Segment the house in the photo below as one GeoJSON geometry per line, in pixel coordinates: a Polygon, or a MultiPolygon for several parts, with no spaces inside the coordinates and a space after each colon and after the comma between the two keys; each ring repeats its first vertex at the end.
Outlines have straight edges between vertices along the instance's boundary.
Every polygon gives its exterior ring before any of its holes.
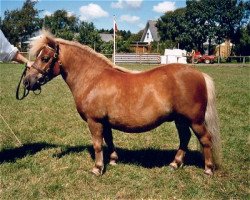
{"type": "Polygon", "coordinates": [[[140,41],[136,41],[131,43],[131,50],[137,53],[150,53],[151,51],[151,42],[155,41],[158,42],[160,41],[160,36],[159,38],[158,30],[156,26],[157,21],[152,20],[148,20],[144,30],[141,38],[140,41]]]}
{"type": "Polygon", "coordinates": [[[107,42],[114,41],[113,34],[103,33],[98,34],[100,35],[101,39],[103,42],[107,42]]]}
{"type": "Polygon", "coordinates": [[[142,53],[149,53],[151,51],[151,47],[147,42],[143,42],[137,41],[139,42],[132,42],[130,45],[130,47],[133,52],[141,54],[142,53]]]}
{"type": "Polygon", "coordinates": [[[160,36],[159,38],[158,30],[156,26],[157,21],[152,20],[148,20],[148,21],[145,28],[142,36],[140,42],[147,42],[149,44],[154,41],[158,42],[159,40],[160,42],[160,36]]]}

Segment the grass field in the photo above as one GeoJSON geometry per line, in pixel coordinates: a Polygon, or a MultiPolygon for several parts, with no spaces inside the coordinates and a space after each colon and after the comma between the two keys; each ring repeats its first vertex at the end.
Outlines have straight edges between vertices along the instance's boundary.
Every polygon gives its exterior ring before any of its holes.
{"type": "MultiPolygon", "coordinates": [[[[125,134],[114,130],[114,141],[117,147],[120,163],[116,166],[106,166],[106,173],[101,177],[95,177],[90,172],[94,163],[94,156],[90,134],[85,123],[80,118],[75,109],[72,95],[60,76],[44,86],[40,95],[31,94],[22,101],[16,101],[15,96],[15,91],[22,69],[21,65],[5,64],[0,64],[1,115],[13,130],[18,138],[22,141],[23,146],[19,146],[6,124],[0,119],[1,142],[0,153],[1,186],[0,191],[0,199],[132,199],[249,199],[249,151],[250,139],[249,135],[250,67],[215,67],[211,66],[197,67],[202,71],[207,73],[214,78],[217,90],[217,102],[220,119],[223,150],[223,167],[212,177],[204,176],[202,159],[197,149],[197,143],[193,134],[189,147],[190,151],[186,157],[186,165],[182,168],[172,172],[168,166],[174,156],[175,151],[178,146],[178,136],[173,123],[167,123],[146,134],[125,134]]],[[[141,70],[149,66],[140,66],[141,70]]],[[[108,150],[104,148],[104,153],[108,150]]]]}

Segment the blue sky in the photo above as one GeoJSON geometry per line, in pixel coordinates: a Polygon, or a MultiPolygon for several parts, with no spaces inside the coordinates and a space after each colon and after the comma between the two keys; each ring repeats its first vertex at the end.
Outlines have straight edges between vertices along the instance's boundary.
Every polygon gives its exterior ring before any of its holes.
{"type": "MultiPolygon", "coordinates": [[[[91,1],[85,0],[33,0],[37,2],[36,7],[38,10],[42,10],[40,14],[41,18],[45,15],[51,15],[55,11],[59,9],[63,9],[67,11],[69,15],[74,15],[78,17],[82,20],[93,22],[95,26],[99,29],[103,28],[107,29],[111,29],[113,26],[113,15],[115,15],[118,27],[118,29],[123,30],[129,30],[134,33],[135,33],[144,28],[148,19],[155,20],[162,16],[164,12],[178,8],[186,6],[186,0],[180,0],[177,1],[173,0],[169,1],[161,0],[162,1],[154,0],[95,0],[91,1]]],[[[24,0],[1,0],[1,16],[3,17],[4,11],[8,10],[19,9],[22,7],[24,0]]]]}

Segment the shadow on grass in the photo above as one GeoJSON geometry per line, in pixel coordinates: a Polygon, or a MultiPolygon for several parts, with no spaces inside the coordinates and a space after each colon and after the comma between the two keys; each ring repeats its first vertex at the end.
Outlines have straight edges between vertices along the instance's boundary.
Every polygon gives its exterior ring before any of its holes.
{"type": "MultiPolygon", "coordinates": [[[[135,164],[147,168],[162,167],[170,164],[174,158],[176,150],[147,149],[130,150],[122,148],[116,148],[119,158],[119,163],[128,164],[135,164]]],[[[40,151],[51,148],[56,148],[60,147],[62,149],[60,153],[57,153],[52,156],[59,158],[74,153],[79,153],[85,150],[89,152],[94,161],[94,151],[92,145],[80,146],[75,146],[75,147],[64,145],[59,145],[51,144],[44,142],[41,143],[35,143],[25,144],[21,147],[10,149],[6,149],[0,152],[0,164],[6,162],[14,162],[18,159],[21,159],[29,155],[33,155],[40,151]]],[[[190,165],[202,168],[204,167],[204,162],[201,154],[197,151],[188,151],[185,157],[185,162],[184,160],[185,165],[190,165]]],[[[104,161],[106,165],[109,161],[108,154],[108,149],[104,146],[104,161]]]]}
{"type": "MultiPolygon", "coordinates": [[[[176,150],[172,150],[152,149],[146,149],[130,150],[117,148],[117,152],[119,157],[119,162],[127,164],[134,164],[148,168],[162,167],[170,164],[173,160],[175,156],[176,152],[176,150]]],[[[204,167],[202,155],[197,151],[188,151],[186,154],[184,163],[186,164],[184,165],[193,165],[202,168],[204,167]]]]}
{"type": "Polygon", "coordinates": [[[45,150],[43,149],[53,148],[57,146],[58,145],[50,144],[49,144],[45,142],[40,142],[42,143],[32,143],[24,144],[23,146],[14,148],[12,149],[5,149],[0,152],[0,163],[7,162],[14,162],[18,159],[24,158],[25,157],[29,155],[33,155],[40,151],[45,150]]]}

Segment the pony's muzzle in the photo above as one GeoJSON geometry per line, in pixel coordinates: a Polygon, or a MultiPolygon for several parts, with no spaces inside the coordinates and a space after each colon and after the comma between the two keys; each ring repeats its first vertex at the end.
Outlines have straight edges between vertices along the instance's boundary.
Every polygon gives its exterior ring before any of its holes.
{"type": "Polygon", "coordinates": [[[23,81],[23,83],[26,89],[29,90],[33,90],[33,91],[38,89],[40,87],[37,81],[38,79],[39,78],[29,75],[25,77],[23,81]]]}
{"type": "Polygon", "coordinates": [[[26,79],[24,79],[23,83],[26,89],[28,89],[30,86],[30,82],[26,79]]]}

